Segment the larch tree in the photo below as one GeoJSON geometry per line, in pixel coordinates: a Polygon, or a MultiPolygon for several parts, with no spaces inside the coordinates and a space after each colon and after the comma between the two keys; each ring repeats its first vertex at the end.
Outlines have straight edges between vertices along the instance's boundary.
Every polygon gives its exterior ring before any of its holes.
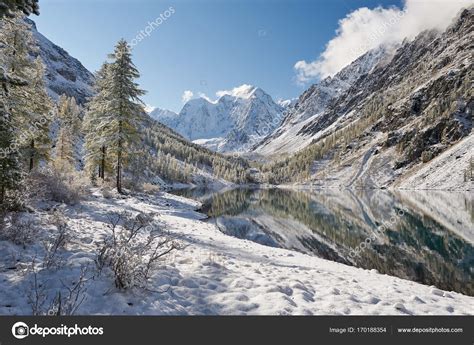
{"type": "Polygon", "coordinates": [[[116,187],[118,192],[122,194],[122,179],[123,171],[126,166],[128,156],[134,145],[140,141],[139,130],[143,122],[144,104],[139,97],[145,94],[134,81],[140,76],[138,71],[132,61],[130,48],[126,41],[122,39],[117,43],[114,53],[108,56],[112,61],[108,66],[105,75],[103,91],[97,109],[101,116],[96,129],[102,139],[98,143],[107,146],[107,158],[112,160],[115,171],[116,187]]]}
{"type": "Polygon", "coordinates": [[[38,0],[0,0],[0,21],[4,17],[11,17],[15,15],[15,12],[19,11],[26,15],[34,14],[39,15],[39,7],[38,0]]]}
{"type": "MultiPolygon", "coordinates": [[[[11,63],[12,55],[8,54],[16,54],[16,48],[10,44],[21,38],[21,30],[15,29],[15,25],[19,24],[17,13],[15,12],[20,11],[27,15],[34,13],[39,15],[39,11],[38,0],[0,0],[0,21],[1,25],[0,32],[0,207],[4,208],[8,191],[17,189],[21,183],[22,177],[22,172],[20,164],[20,157],[17,150],[16,143],[18,131],[17,127],[18,119],[15,119],[12,110],[12,103],[10,100],[9,88],[14,87],[17,95],[20,88],[28,86],[26,80],[21,77],[21,70],[13,71],[13,75],[10,74],[12,67],[18,67],[11,63]]],[[[26,41],[31,38],[26,35],[26,41]]]]}
{"type": "Polygon", "coordinates": [[[75,98],[62,95],[59,100],[58,105],[58,118],[60,122],[60,127],[56,143],[56,148],[54,164],[58,168],[74,168],[76,160],[75,157],[75,148],[79,140],[81,128],[81,122],[80,117],[82,112],[81,108],[76,102],[75,98]]]}
{"type": "Polygon", "coordinates": [[[103,134],[106,124],[103,120],[107,112],[107,83],[110,64],[106,62],[96,74],[94,89],[95,89],[95,95],[89,103],[84,117],[83,126],[83,131],[85,134],[85,147],[86,151],[85,160],[85,169],[93,182],[96,180],[96,175],[103,180],[105,179],[105,172],[109,173],[112,169],[107,156],[107,143],[104,141],[103,134]]]}
{"type": "MultiPolygon", "coordinates": [[[[23,87],[27,85],[26,81],[30,79],[34,65],[30,57],[29,53],[37,50],[34,39],[27,23],[23,20],[23,16],[17,12],[14,17],[10,17],[2,19],[0,30],[0,64],[4,69],[6,77],[12,79],[20,80],[26,82],[22,85],[13,84],[9,86],[11,89],[8,97],[10,104],[16,107],[20,105],[24,106],[24,104],[12,104],[12,101],[19,102],[19,98],[24,95],[20,92],[24,92],[23,87]]],[[[23,103],[27,103],[25,99],[23,103]]]]}
{"type": "Polygon", "coordinates": [[[41,58],[37,57],[34,62],[34,66],[33,73],[26,89],[25,89],[29,103],[27,117],[24,122],[23,131],[28,138],[27,145],[24,149],[25,155],[28,161],[29,171],[31,171],[38,165],[39,161],[45,161],[49,160],[51,145],[50,135],[49,135],[53,106],[52,102],[47,93],[44,81],[44,66],[41,58]]]}
{"type": "Polygon", "coordinates": [[[17,14],[12,18],[5,18],[0,29],[0,62],[9,78],[18,80],[23,83],[10,84],[8,88],[8,96],[5,103],[8,111],[11,115],[11,120],[16,129],[16,135],[13,139],[14,146],[31,171],[38,160],[47,158],[49,151],[49,135],[50,113],[52,105],[45,88],[44,81],[44,67],[40,58],[32,60],[29,53],[37,51],[36,43],[32,35],[29,25],[25,23],[21,14],[17,14]]]}
{"type": "Polygon", "coordinates": [[[0,92],[0,196],[0,203],[3,208],[7,203],[6,201],[8,192],[15,189],[20,185],[22,177],[21,165],[19,152],[18,137],[20,120],[13,110],[16,104],[15,103],[20,101],[18,92],[27,86],[25,75],[21,73],[15,73],[16,66],[14,57],[16,50],[13,44],[17,41],[22,42],[21,31],[18,27],[18,22],[16,17],[11,18],[9,17],[1,20],[0,35],[0,81],[1,85],[0,92]],[[12,97],[12,90],[16,97],[12,97]]]}
{"type": "Polygon", "coordinates": [[[13,123],[11,114],[9,113],[5,103],[7,95],[7,90],[6,86],[7,80],[4,74],[2,74],[0,69],[0,141],[0,209],[5,206],[7,191],[16,189],[19,185],[22,178],[22,172],[20,166],[19,157],[17,153],[12,151],[12,145],[15,134],[15,128],[13,123]]]}

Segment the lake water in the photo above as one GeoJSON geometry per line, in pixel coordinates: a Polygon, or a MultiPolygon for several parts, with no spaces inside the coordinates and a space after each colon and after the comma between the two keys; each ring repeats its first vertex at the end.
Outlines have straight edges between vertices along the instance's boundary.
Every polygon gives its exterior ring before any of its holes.
{"type": "Polygon", "coordinates": [[[404,191],[392,192],[380,190],[340,190],[306,191],[282,189],[238,189],[217,193],[204,189],[174,191],[179,195],[199,200],[203,203],[202,212],[209,216],[209,222],[215,223],[222,232],[239,238],[251,240],[265,245],[284,248],[305,253],[349,265],[370,269],[375,269],[382,273],[474,296],[474,266],[474,214],[472,194],[431,191],[404,191]]]}

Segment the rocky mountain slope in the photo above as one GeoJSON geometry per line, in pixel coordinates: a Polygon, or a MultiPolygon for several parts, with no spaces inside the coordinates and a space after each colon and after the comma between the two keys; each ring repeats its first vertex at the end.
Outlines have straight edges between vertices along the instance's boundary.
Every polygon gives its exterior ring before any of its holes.
{"type": "MultiPolygon", "coordinates": [[[[431,31],[422,32],[412,41],[406,41],[383,63],[377,63],[370,73],[361,75],[349,88],[330,101],[324,110],[302,122],[295,136],[290,139],[306,142],[309,146],[298,152],[295,156],[268,167],[267,172],[274,176],[274,182],[289,182],[291,177],[302,182],[314,181],[318,184],[337,187],[386,187],[399,184],[407,177],[424,167],[436,175],[436,169],[444,169],[438,164],[430,169],[431,160],[457,143],[465,148],[463,155],[472,155],[472,141],[467,137],[472,135],[472,112],[474,105],[472,95],[472,73],[473,29],[474,17],[473,8],[462,12],[455,21],[445,32],[431,31]]],[[[469,157],[460,156],[452,177],[457,180],[455,189],[471,188],[472,164],[467,164],[469,157]]],[[[256,152],[264,153],[279,152],[280,147],[269,140],[256,152]],[[264,148],[272,147],[268,152],[264,148]]],[[[306,94],[313,95],[313,88],[300,98],[299,109],[305,104],[306,94]]],[[[436,188],[444,188],[438,184],[436,188]]]]}
{"type": "Polygon", "coordinates": [[[312,140],[323,134],[319,132],[312,135],[308,135],[301,130],[307,124],[318,120],[331,105],[336,100],[343,94],[362,76],[371,73],[377,66],[382,65],[388,61],[393,53],[395,47],[391,46],[383,46],[370,51],[360,57],[351,64],[343,69],[333,77],[328,77],[320,82],[311,86],[308,90],[305,91],[288,111],[281,125],[269,136],[255,147],[255,152],[265,156],[294,152],[310,144],[312,140]]]}
{"type": "Polygon", "coordinates": [[[186,103],[180,113],[174,117],[167,114],[155,114],[157,120],[175,130],[186,138],[211,149],[220,152],[247,151],[274,130],[282,121],[283,107],[274,102],[272,98],[260,88],[247,85],[234,89],[231,93],[221,96],[217,101],[213,102],[203,98],[193,99],[186,103]]]}
{"type": "Polygon", "coordinates": [[[81,62],[69,55],[66,51],[49,40],[38,31],[34,22],[29,19],[25,19],[31,28],[34,38],[38,41],[39,50],[35,55],[39,54],[45,64],[46,70],[46,82],[50,96],[56,100],[62,93],[76,98],[79,103],[84,104],[88,98],[93,94],[92,87],[94,80],[93,74],[84,67],[81,62]]]}
{"type": "Polygon", "coordinates": [[[172,119],[179,115],[172,111],[166,109],[156,108],[151,111],[150,111],[148,115],[152,118],[157,121],[166,122],[172,121],[172,119]]]}

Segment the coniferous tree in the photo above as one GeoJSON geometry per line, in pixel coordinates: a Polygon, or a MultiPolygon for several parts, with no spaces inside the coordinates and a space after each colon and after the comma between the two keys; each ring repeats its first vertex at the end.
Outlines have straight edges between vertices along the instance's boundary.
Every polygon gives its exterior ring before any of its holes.
{"type": "Polygon", "coordinates": [[[16,11],[20,11],[27,15],[34,14],[39,15],[39,9],[38,0],[0,0],[0,21],[4,17],[12,17],[16,11]]]}
{"type": "Polygon", "coordinates": [[[50,128],[53,105],[47,93],[44,81],[44,72],[45,68],[41,59],[37,57],[34,62],[34,67],[32,75],[27,88],[25,89],[29,103],[28,108],[27,118],[25,122],[27,124],[22,129],[28,136],[28,145],[24,150],[29,163],[29,171],[33,170],[40,160],[44,161],[49,160],[51,144],[49,133],[50,128]]]}
{"type": "Polygon", "coordinates": [[[96,130],[101,139],[98,144],[101,145],[107,145],[107,158],[112,160],[114,166],[117,191],[122,194],[122,174],[127,161],[128,155],[134,144],[140,142],[139,129],[143,121],[144,105],[140,98],[144,93],[135,82],[135,79],[139,78],[139,73],[132,61],[131,56],[131,51],[126,41],[122,39],[117,43],[114,53],[109,56],[112,61],[106,69],[103,91],[98,102],[96,111],[103,116],[100,116],[96,130]]]}
{"type": "Polygon", "coordinates": [[[75,147],[78,141],[81,127],[80,114],[81,116],[81,108],[76,102],[75,98],[62,95],[59,100],[58,105],[58,116],[60,123],[60,127],[56,144],[55,161],[55,165],[58,167],[63,167],[74,168],[75,164],[75,147]]]}
{"type": "Polygon", "coordinates": [[[37,50],[36,44],[28,25],[23,19],[23,15],[17,13],[11,18],[6,18],[2,19],[2,24],[0,28],[0,61],[9,77],[27,80],[33,67],[33,63],[30,57],[29,53],[37,50]]]}
{"type": "Polygon", "coordinates": [[[109,174],[111,167],[107,155],[107,143],[104,141],[103,134],[105,123],[103,120],[106,115],[106,109],[105,105],[107,101],[107,83],[110,64],[105,62],[96,74],[96,81],[94,87],[96,94],[94,98],[89,102],[87,111],[84,118],[83,125],[83,130],[85,134],[85,147],[86,151],[85,160],[85,169],[92,180],[95,181],[98,170],[98,177],[104,180],[106,171],[109,174]]]}
{"type": "Polygon", "coordinates": [[[16,26],[17,22],[15,17],[2,20],[2,25],[0,29],[0,203],[2,207],[5,205],[6,198],[8,190],[13,190],[18,187],[21,181],[22,175],[20,164],[17,139],[19,120],[14,118],[11,110],[12,108],[11,93],[8,91],[13,88],[17,90],[28,85],[21,73],[10,73],[15,65],[12,62],[12,54],[15,54],[15,49],[10,45],[17,39],[21,39],[20,31],[16,26]]]}
{"type": "Polygon", "coordinates": [[[104,129],[104,133],[105,141],[109,143],[110,154],[114,158],[116,174],[116,185],[118,193],[122,193],[122,174],[128,151],[132,145],[140,140],[138,131],[142,121],[142,115],[144,112],[144,104],[139,97],[146,93],[139,88],[135,81],[140,75],[132,61],[130,48],[127,42],[122,39],[117,44],[114,53],[109,56],[112,60],[109,83],[110,87],[108,88],[110,101],[108,105],[111,111],[107,113],[108,125],[104,129]]]}
{"type": "Polygon", "coordinates": [[[23,157],[24,161],[31,171],[38,160],[48,158],[49,148],[49,131],[51,104],[44,85],[44,67],[40,59],[32,60],[29,53],[37,50],[36,44],[29,27],[24,21],[22,15],[18,14],[11,18],[4,19],[0,30],[0,62],[8,77],[22,82],[10,84],[8,88],[8,97],[5,102],[7,111],[11,116],[12,123],[17,130],[13,145],[23,157]]]}
{"type": "Polygon", "coordinates": [[[4,208],[7,191],[16,189],[20,183],[22,176],[19,160],[19,156],[14,152],[12,152],[12,145],[15,132],[11,114],[9,114],[5,106],[5,102],[7,94],[5,83],[2,83],[0,90],[0,208],[4,208]]]}

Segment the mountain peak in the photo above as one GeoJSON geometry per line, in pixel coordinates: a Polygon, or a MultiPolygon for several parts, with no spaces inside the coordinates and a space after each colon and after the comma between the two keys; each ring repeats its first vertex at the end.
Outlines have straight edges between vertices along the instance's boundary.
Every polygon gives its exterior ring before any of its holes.
{"type": "Polygon", "coordinates": [[[260,88],[252,85],[246,84],[241,85],[230,90],[227,90],[219,91],[215,94],[220,98],[221,98],[225,96],[230,96],[236,98],[246,99],[250,99],[252,96],[259,97],[267,94],[260,88]]]}
{"type": "Polygon", "coordinates": [[[149,111],[149,116],[154,119],[158,121],[160,121],[166,118],[167,119],[172,119],[176,117],[177,115],[176,113],[167,109],[155,108],[150,112],[149,111]]]}
{"type": "Polygon", "coordinates": [[[249,147],[259,142],[267,133],[261,131],[262,124],[268,124],[270,132],[281,122],[283,109],[262,89],[248,84],[244,84],[229,90],[216,92],[218,99],[213,101],[204,96],[192,99],[187,102],[177,116],[158,116],[159,121],[175,130],[186,138],[217,151],[223,152],[238,151],[250,141],[249,147]]]}

